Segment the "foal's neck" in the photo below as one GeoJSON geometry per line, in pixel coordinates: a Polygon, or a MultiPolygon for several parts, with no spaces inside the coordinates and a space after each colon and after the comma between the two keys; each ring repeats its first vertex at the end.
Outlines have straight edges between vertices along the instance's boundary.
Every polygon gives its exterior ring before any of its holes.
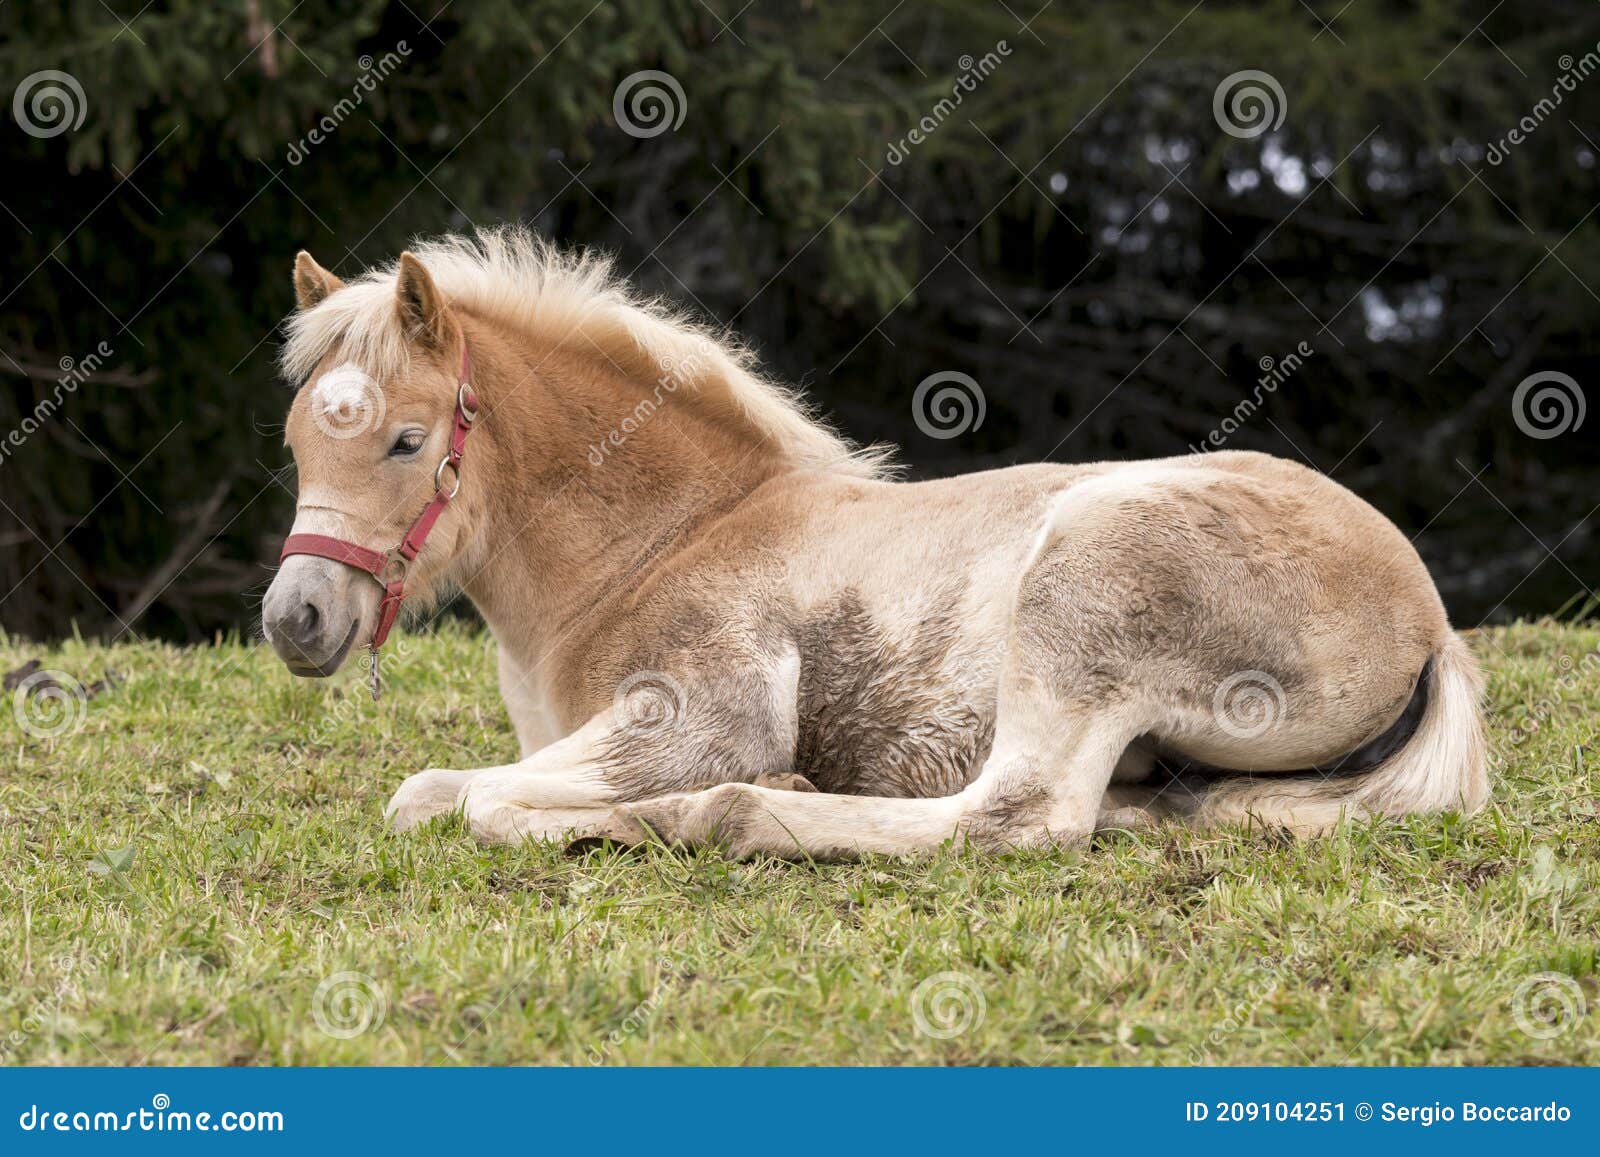
{"type": "Polygon", "coordinates": [[[538,664],[564,640],[581,640],[604,601],[635,588],[657,567],[766,480],[790,468],[769,444],[736,422],[715,419],[697,405],[689,387],[631,379],[594,350],[532,346],[469,328],[475,381],[484,413],[473,436],[474,541],[462,554],[455,578],[483,614],[502,646],[523,666],[538,664]]]}

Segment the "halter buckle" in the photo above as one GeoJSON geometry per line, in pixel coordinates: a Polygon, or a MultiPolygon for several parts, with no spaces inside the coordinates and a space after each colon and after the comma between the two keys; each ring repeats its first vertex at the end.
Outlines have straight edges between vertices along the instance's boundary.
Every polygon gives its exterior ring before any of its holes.
{"type": "Polygon", "coordinates": [[[470,426],[478,416],[478,410],[469,404],[468,399],[470,388],[468,383],[464,380],[459,383],[457,399],[457,410],[464,424],[470,426]]]}

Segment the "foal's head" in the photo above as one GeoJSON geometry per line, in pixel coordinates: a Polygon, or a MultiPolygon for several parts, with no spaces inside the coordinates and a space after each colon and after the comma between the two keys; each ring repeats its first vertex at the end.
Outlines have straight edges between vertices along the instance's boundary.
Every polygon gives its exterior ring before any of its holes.
{"type": "MultiPolygon", "coordinates": [[[[454,469],[445,460],[455,416],[462,335],[459,323],[424,266],[409,253],[402,255],[392,290],[366,282],[350,287],[302,251],[296,261],[294,279],[300,314],[294,326],[301,334],[327,321],[336,335],[298,389],[288,415],[285,435],[298,469],[298,503],[292,534],[326,535],[381,553],[395,548],[440,486],[448,492],[458,483],[454,469]],[[371,294],[381,289],[386,299],[375,303],[371,294]]],[[[369,642],[378,623],[383,584],[361,569],[312,554],[295,554],[285,558],[263,602],[263,630],[279,656],[295,675],[325,677],[338,669],[352,649],[369,642]]],[[[444,569],[463,537],[463,514],[454,506],[445,508],[425,550],[411,566],[408,584],[425,586],[444,569]]],[[[392,558],[384,582],[396,578],[403,561],[392,558]]]]}

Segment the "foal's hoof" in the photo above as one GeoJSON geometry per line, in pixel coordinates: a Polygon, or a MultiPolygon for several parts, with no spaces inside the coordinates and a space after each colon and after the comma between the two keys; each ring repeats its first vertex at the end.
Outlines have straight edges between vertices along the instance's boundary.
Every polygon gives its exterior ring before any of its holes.
{"type": "Polygon", "coordinates": [[[613,810],[597,823],[586,825],[578,836],[565,845],[568,854],[579,854],[601,847],[607,842],[625,847],[633,847],[649,842],[653,834],[647,826],[632,814],[628,807],[620,807],[613,810]]]}
{"type": "Polygon", "coordinates": [[[394,832],[408,831],[433,818],[456,810],[460,791],[466,777],[463,772],[441,769],[431,769],[410,775],[399,787],[386,805],[384,814],[394,832]]]}
{"type": "Polygon", "coordinates": [[[1145,809],[1135,806],[1127,806],[1103,811],[1098,814],[1095,825],[1095,834],[1111,831],[1138,831],[1151,829],[1157,827],[1157,821],[1145,809]]]}
{"type": "Polygon", "coordinates": [[[787,773],[761,773],[754,781],[754,786],[778,790],[817,793],[818,789],[809,779],[797,773],[789,772],[787,773]]]}

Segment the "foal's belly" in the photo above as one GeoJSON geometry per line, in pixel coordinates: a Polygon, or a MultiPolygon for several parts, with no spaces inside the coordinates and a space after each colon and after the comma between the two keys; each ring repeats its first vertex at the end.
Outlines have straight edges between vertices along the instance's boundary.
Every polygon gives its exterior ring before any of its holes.
{"type": "Polygon", "coordinates": [[[924,618],[913,629],[896,633],[874,625],[858,607],[835,606],[800,633],[799,732],[794,767],[822,792],[893,797],[928,797],[954,794],[977,776],[993,742],[1000,639],[964,636],[958,619],[924,618]]]}

